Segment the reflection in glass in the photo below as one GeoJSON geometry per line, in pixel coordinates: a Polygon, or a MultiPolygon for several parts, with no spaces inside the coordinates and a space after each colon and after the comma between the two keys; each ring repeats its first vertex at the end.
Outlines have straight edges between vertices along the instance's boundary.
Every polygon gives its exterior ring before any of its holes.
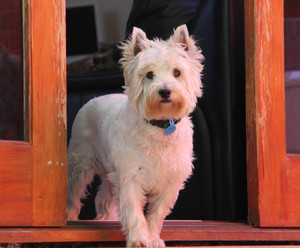
{"type": "Polygon", "coordinates": [[[24,140],[24,121],[23,112],[24,108],[23,101],[23,70],[22,55],[23,51],[22,46],[22,6],[21,1],[4,1],[0,0],[0,140],[24,140]]]}
{"type": "Polygon", "coordinates": [[[285,1],[285,20],[284,18],[285,35],[284,39],[285,45],[285,87],[286,109],[286,135],[287,153],[300,153],[300,16],[294,15],[296,14],[289,11],[298,7],[293,5],[297,2],[293,1],[285,1]]]}
{"type": "Polygon", "coordinates": [[[287,153],[300,153],[300,69],[298,70],[285,71],[285,84],[286,106],[286,133],[287,153]]]}

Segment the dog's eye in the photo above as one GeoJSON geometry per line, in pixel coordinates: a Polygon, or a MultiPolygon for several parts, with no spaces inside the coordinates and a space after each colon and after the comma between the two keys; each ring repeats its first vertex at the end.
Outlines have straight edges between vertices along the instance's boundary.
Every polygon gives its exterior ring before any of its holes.
{"type": "Polygon", "coordinates": [[[180,76],[181,74],[179,70],[178,69],[174,69],[173,74],[175,78],[176,76],[176,78],[180,76]]]}
{"type": "Polygon", "coordinates": [[[151,71],[149,71],[146,75],[147,78],[149,79],[153,79],[154,75],[155,74],[151,71]]]}

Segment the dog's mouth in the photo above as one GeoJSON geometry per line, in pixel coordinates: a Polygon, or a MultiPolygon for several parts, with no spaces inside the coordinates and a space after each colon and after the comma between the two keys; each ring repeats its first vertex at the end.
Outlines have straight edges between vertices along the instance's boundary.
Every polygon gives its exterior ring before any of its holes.
{"type": "Polygon", "coordinates": [[[169,99],[165,99],[161,100],[161,103],[169,103],[173,102],[169,99]]]}

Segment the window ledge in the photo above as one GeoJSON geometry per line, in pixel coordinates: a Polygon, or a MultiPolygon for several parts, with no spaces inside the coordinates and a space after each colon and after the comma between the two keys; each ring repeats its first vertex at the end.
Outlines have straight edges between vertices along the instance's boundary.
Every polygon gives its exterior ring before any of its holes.
{"type": "MultiPolygon", "coordinates": [[[[243,223],[220,222],[214,221],[174,221],[169,220],[165,221],[161,236],[166,241],[300,241],[300,228],[255,228],[243,223]]],[[[0,228],[0,243],[24,243],[47,242],[95,242],[118,241],[124,241],[124,237],[121,231],[120,223],[115,221],[71,221],[64,227],[30,227],[0,228]]]]}

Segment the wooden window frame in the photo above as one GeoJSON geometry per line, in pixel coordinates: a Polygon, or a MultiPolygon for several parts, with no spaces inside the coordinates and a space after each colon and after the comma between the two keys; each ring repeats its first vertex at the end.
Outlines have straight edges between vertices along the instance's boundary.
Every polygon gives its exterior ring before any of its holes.
{"type": "MultiPolygon", "coordinates": [[[[25,204],[17,206],[17,213],[25,213],[25,215],[16,214],[11,226],[33,226],[31,227],[12,227],[0,228],[0,243],[18,242],[22,243],[43,242],[91,242],[124,241],[119,222],[106,222],[84,221],[66,223],[65,209],[66,189],[66,94],[65,41],[65,1],[42,0],[26,0],[26,15],[28,19],[28,57],[29,107],[31,114],[29,120],[31,132],[29,136],[29,142],[0,142],[0,155],[1,170],[7,171],[10,178],[17,178],[9,184],[9,190],[13,191],[14,183],[21,179],[26,183],[28,194],[25,204]],[[17,163],[22,165],[19,172],[9,170],[17,163]],[[17,159],[9,155],[5,161],[1,159],[9,154],[15,155],[19,151],[17,159]],[[55,203],[52,199],[59,199],[55,203]]],[[[300,223],[298,207],[291,198],[283,194],[287,190],[292,193],[295,189],[299,191],[299,183],[295,183],[300,177],[297,167],[300,160],[300,155],[287,155],[285,148],[285,123],[283,65],[283,0],[245,0],[246,74],[247,152],[249,210],[249,222],[257,226],[296,226],[300,223]],[[287,176],[292,176],[292,180],[287,182],[287,176]],[[275,87],[267,82],[276,82],[275,87]],[[273,118],[279,115],[283,118],[273,118]],[[280,219],[284,215],[284,222],[280,219]]],[[[255,228],[247,224],[210,221],[165,221],[161,237],[167,241],[300,241],[300,229],[264,228],[255,228]]],[[[6,202],[0,199],[0,206],[6,202]]],[[[0,187],[4,186],[0,181],[0,187]]]]}
{"type": "Polygon", "coordinates": [[[65,40],[65,1],[45,1],[23,0],[23,20],[24,80],[26,98],[25,103],[25,128],[29,129],[24,142],[14,141],[0,141],[0,162],[1,166],[0,183],[0,226],[60,226],[66,224],[66,193],[67,183],[66,134],[66,72],[65,53],[66,49],[65,40]]]}
{"type": "Polygon", "coordinates": [[[286,154],[285,104],[284,59],[284,0],[245,0],[245,21],[246,71],[246,118],[247,142],[248,210],[248,217],[249,223],[262,227],[300,227],[300,199],[298,195],[300,188],[300,156],[295,154],[286,154]]]}
{"type": "MultiPolygon", "coordinates": [[[[275,240],[284,243],[290,242],[293,243],[300,240],[300,231],[296,229],[270,228],[255,228],[246,224],[215,221],[170,221],[165,221],[161,236],[165,241],[171,241],[175,242],[186,241],[193,242],[194,245],[203,242],[213,242],[217,241],[228,242],[233,242],[236,244],[244,244],[245,242],[259,244],[259,242],[266,244],[274,244],[275,240]]],[[[58,242],[97,242],[101,243],[110,242],[124,242],[125,238],[121,231],[120,223],[113,221],[80,221],[64,227],[54,228],[0,228],[0,243],[8,243],[12,242],[19,243],[30,243],[41,242],[45,243],[58,242]]]]}

